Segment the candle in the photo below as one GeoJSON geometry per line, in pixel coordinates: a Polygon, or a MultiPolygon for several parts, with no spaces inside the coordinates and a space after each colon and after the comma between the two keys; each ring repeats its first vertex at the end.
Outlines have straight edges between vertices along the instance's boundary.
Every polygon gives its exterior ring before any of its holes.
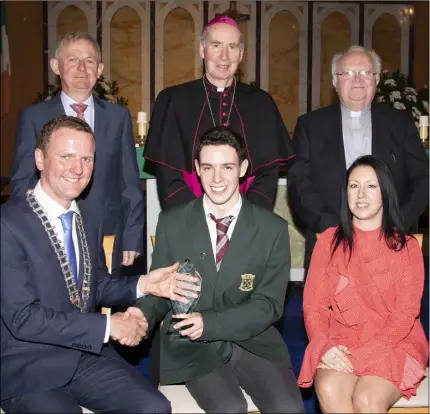
{"type": "Polygon", "coordinates": [[[147,123],[138,123],[138,136],[141,137],[146,136],[147,134],[147,123]]]}
{"type": "Polygon", "coordinates": [[[140,111],[139,113],[138,111],[137,123],[140,124],[145,124],[147,123],[147,119],[146,112],[144,112],[140,111]]]}
{"type": "Polygon", "coordinates": [[[426,140],[428,136],[429,118],[428,116],[420,116],[419,121],[419,128],[420,136],[421,140],[426,140]]]}

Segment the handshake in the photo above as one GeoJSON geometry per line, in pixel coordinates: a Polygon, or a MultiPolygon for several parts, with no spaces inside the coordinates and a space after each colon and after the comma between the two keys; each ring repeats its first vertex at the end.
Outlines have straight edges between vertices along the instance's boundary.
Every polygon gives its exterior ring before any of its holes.
{"type": "Polygon", "coordinates": [[[110,316],[110,335],[112,339],[117,341],[123,345],[130,346],[136,346],[146,335],[148,327],[148,323],[140,309],[135,307],[129,307],[125,313],[119,312],[110,316]]]}
{"type": "MultiPolygon", "coordinates": [[[[156,296],[161,297],[182,303],[187,303],[190,298],[196,298],[201,288],[194,283],[201,281],[197,278],[186,274],[177,273],[179,262],[173,265],[165,268],[161,268],[153,270],[146,275],[139,277],[138,288],[142,295],[149,294],[156,296]]],[[[148,323],[140,309],[136,307],[129,307],[125,313],[116,313],[110,317],[110,335],[113,340],[118,340],[122,345],[135,346],[147,335],[148,323]]]]}

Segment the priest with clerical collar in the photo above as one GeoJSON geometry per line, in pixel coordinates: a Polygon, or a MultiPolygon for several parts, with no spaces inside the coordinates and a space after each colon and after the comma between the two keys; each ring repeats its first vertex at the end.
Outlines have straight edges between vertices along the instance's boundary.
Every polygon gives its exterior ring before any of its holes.
{"type": "Polygon", "coordinates": [[[244,50],[244,40],[237,23],[229,17],[221,16],[210,21],[203,30],[199,46],[199,53],[204,62],[206,72],[202,78],[186,83],[168,88],[160,92],[156,100],[144,154],[148,168],[155,167],[160,202],[163,209],[186,203],[202,195],[202,189],[196,175],[193,160],[193,152],[197,139],[207,130],[216,126],[228,126],[244,137],[250,162],[249,173],[242,183],[241,192],[249,201],[272,210],[275,197],[280,164],[286,163],[293,155],[292,145],[286,128],[274,101],[264,90],[236,81],[235,74],[242,59],[244,50]]]}
{"type": "Polygon", "coordinates": [[[315,238],[315,233],[320,233],[328,228],[339,225],[341,190],[346,178],[346,170],[361,155],[372,154],[388,164],[392,172],[406,228],[410,229],[428,205],[429,195],[429,159],[419,138],[418,132],[410,113],[397,110],[386,104],[373,102],[381,71],[381,59],[374,51],[358,46],[351,46],[346,52],[335,55],[332,60],[332,80],[339,97],[340,102],[314,111],[299,117],[293,136],[293,145],[296,158],[288,174],[288,184],[291,203],[295,213],[301,218],[307,227],[305,267],[307,267],[315,238]]]}

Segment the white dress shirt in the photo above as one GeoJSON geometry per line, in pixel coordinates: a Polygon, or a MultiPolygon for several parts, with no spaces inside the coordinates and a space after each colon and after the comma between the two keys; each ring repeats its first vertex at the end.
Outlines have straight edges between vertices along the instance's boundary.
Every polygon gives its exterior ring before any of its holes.
{"type": "MultiPolygon", "coordinates": [[[[37,201],[44,209],[48,215],[48,219],[57,234],[64,248],[64,230],[59,216],[69,211],[72,211],[80,215],[80,211],[76,201],[72,201],[69,209],[66,209],[46,194],[39,181],[34,190],[34,194],[37,201]]],[[[72,233],[72,237],[76,255],[77,271],[79,276],[79,247],[76,228],[76,214],[73,215],[72,233]]],[[[106,326],[104,339],[104,343],[109,342],[110,332],[110,318],[106,314],[106,326]]]]}
{"type": "MultiPolygon", "coordinates": [[[[217,219],[222,217],[217,217],[211,212],[209,204],[208,205],[206,194],[203,197],[203,206],[205,214],[211,241],[212,248],[214,260],[216,263],[216,244],[217,236],[216,223],[211,219],[210,214],[213,214],[217,219]]],[[[233,219],[230,224],[227,232],[227,236],[228,240],[230,240],[237,221],[237,218],[240,212],[242,205],[242,197],[240,196],[238,201],[229,212],[226,213],[224,217],[232,215],[233,219]]]]}
{"type": "MultiPolygon", "coordinates": [[[[95,115],[94,104],[94,100],[92,94],[88,99],[82,103],[88,106],[84,112],[84,116],[85,120],[90,126],[94,132],[94,123],[95,115]]],[[[73,104],[78,103],[68,96],[63,92],[61,92],[61,101],[65,111],[66,115],[76,117],[77,115],[76,111],[69,105],[73,104]]]]}
{"type": "MultiPolygon", "coordinates": [[[[59,217],[69,211],[72,211],[77,214],[81,214],[76,201],[72,201],[69,209],[66,209],[45,193],[39,181],[34,190],[35,197],[39,204],[43,207],[47,214],[49,220],[64,248],[64,230],[61,221],[59,217]]],[[[80,255],[76,227],[76,216],[74,213],[72,224],[72,237],[76,255],[77,271],[78,275],[75,276],[79,277],[79,264],[80,255]]]]}
{"type": "Polygon", "coordinates": [[[347,170],[357,158],[364,155],[370,155],[372,152],[372,135],[371,112],[371,106],[369,105],[360,111],[352,111],[343,104],[341,104],[342,126],[344,149],[346,165],[347,170]]]}

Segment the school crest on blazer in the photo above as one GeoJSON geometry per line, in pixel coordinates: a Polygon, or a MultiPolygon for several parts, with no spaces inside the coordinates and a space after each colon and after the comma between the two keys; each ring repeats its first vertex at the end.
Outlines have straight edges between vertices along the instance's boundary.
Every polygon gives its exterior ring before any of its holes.
{"type": "Polygon", "coordinates": [[[255,277],[255,275],[251,274],[244,274],[242,275],[241,276],[241,283],[239,287],[239,290],[246,292],[250,291],[254,289],[254,285],[253,285],[255,277]]]}

